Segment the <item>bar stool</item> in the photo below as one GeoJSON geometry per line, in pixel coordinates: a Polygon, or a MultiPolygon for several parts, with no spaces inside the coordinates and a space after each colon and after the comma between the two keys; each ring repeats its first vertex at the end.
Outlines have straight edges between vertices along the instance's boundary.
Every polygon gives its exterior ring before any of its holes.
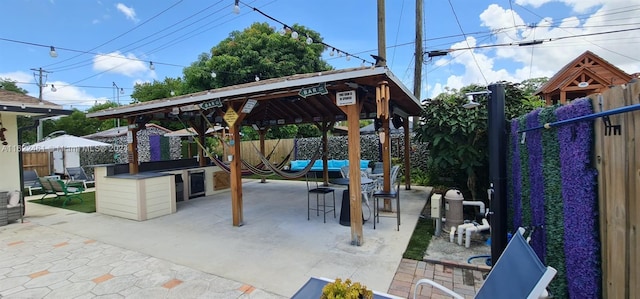
{"type": "Polygon", "coordinates": [[[380,223],[379,222],[380,217],[394,217],[392,216],[380,216],[379,211],[380,210],[379,205],[379,199],[396,199],[396,213],[395,217],[397,220],[397,229],[399,232],[400,218],[400,202],[399,200],[400,180],[397,180],[397,186],[396,190],[391,190],[388,192],[381,190],[375,191],[372,196],[374,200],[374,230],[376,227],[376,222],[380,223]]]}

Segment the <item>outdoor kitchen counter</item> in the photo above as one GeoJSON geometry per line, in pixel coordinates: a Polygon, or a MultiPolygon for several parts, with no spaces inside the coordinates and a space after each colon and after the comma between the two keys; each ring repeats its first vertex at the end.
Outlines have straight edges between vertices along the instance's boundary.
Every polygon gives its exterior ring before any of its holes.
{"type": "MultiPolygon", "coordinates": [[[[94,172],[96,191],[96,212],[104,214],[140,221],[171,214],[176,212],[176,178],[179,174],[183,180],[185,191],[190,183],[189,178],[192,172],[204,173],[204,196],[211,195],[222,191],[214,191],[214,173],[220,170],[218,166],[192,167],[186,167],[152,170],[135,174],[123,173],[115,174],[116,165],[94,165],[94,172]]],[[[189,200],[189,192],[182,192],[183,196],[182,200],[189,200]]]]}

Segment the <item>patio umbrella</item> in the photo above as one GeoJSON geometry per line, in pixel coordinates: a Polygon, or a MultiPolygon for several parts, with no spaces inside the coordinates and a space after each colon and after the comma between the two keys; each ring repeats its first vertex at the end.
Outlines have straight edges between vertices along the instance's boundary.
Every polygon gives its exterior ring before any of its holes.
{"type": "Polygon", "coordinates": [[[87,148],[104,147],[111,146],[111,144],[96,141],[84,138],[66,134],[57,137],[45,140],[23,148],[23,151],[28,152],[46,151],[65,150],[73,150],[80,151],[81,148],[87,148]]]}
{"type": "Polygon", "coordinates": [[[62,152],[62,170],[58,170],[61,172],[65,170],[68,165],[67,162],[67,152],[75,152],[74,156],[70,156],[73,162],[73,157],[78,157],[78,152],[87,151],[97,152],[102,150],[106,147],[112,146],[111,144],[105,143],[84,138],[66,134],[60,136],[42,141],[23,148],[22,151],[27,152],[62,152]]]}

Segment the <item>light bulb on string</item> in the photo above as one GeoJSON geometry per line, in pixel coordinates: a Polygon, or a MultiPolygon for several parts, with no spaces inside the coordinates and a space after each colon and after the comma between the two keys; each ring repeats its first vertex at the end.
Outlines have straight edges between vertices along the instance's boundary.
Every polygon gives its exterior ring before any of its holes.
{"type": "Polygon", "coordinates": [[[365,61],[363,60],[362,59],[361,67],[364,67],[365,65],[365,61]]]}
{"type": "Polygon", "coordinates": [[[286,27],[283,27],[282,29],[278,31],[278,32],[280,36],[284,36],[286,33],[286,27]]]}
{"type": "Polygon", "coordinates": [[[348,55],[346,55],[346,61],[350,61],[350,56],[348,55]]]}
{"type": "Polygon", "coordinates": [[[299,36],[297,32],[295,31],[294,30],[291,34],[291,38],[296,39],[298,39],[298,35],[299,36]]]}
{"type": "Polygon", "coordinates": [[[254,79],[256,82],[260,81],[260,79],[258,75],[257,76],[256,74],[254,79]]]}
{"type": "Polygon", "coordinates": [[[211,71],[211,76],[212,78],[216,78],[217,77],[217,73],[215,71],[211,71]]]}
{"type": "Polygon", "coordinates": [[[152,61],[149,61],[149,69],[153,71],[154,69],[155,71],[155,67],[152,61]]]}
{"type": "Polygon", "coordinates": [[[309,45],[313,43],[313,39],[307,35],[306,41],[306,45],[307,44],[309,45]]]}
{"type": "Polygon", "coordinates": [[[170,93],[171,96],[175,96],[176,92],[175,94],[175,91],[171,90],[170,93]]]}
{"type": "Polygon", "coordinates": [[[330,51],[330,56],[334,56],[335,54],[335,48],[332,48],[331,53],[330,51]]]}
{"type": "Polygon", "coordinates": [[[52,92],[56,92],[57,90],[57,89],[53,83],[51,86],[51,90],[52,92]]]}
{"type": "Polygon", "coordinates": [[[120,94],[124,94],[125,92],[123,88],[120,88],[120,94]]]}
{"type": "Polygon", "coordinates": [[[235,0],[235,3],[233,8],[233,12],[234,14],[238,14],[240,13],[239,0],[235,0]]]}
{"type": "Polygon", "coordinates": [[[50,53],[49,53],[52,58],[54,58],[58,57],[58,55],[55,49],[55,47],[51,46],[50,47],[50,53]]]}

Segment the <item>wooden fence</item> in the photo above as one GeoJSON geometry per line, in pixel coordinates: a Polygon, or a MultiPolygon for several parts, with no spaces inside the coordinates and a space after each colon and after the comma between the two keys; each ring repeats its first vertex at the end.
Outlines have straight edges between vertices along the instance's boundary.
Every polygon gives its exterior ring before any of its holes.
{"type": "MultiPolygon", "coordinates": [[[[640,110],[609,116],[609,122],[605,123],[606,119],[595,119],[595,161],[598,172],[601,244],[602,244],[603,298],[640,298],[640,186],[640,126],[640,110]]],[[[594,112],[598,112],[640,103],[640,81],[622,86],[617,86],[603,93],[601,97],[595,95],[591,96],[594,112]]]]}
{"type": "Polygon", "coordinates": [[[39,176],[43,176],[51,174],[52,169],[53,169],[51,164],[52,162],[49,152],[22,152],[23,164],[23,170],[36,170],[39,176]]]}
{"type": "MultiPolygon", "coordinates": [[[[293,153],[291,153],[294,146],[294,139],[282,139],[278,140],[275,140],[265,140],[265,151],[264,155],[267,156],[273,151],[273,153],[270,158],[270,161],[275,164],[279,163],[289,156],[290,152],[292,156],[288,159],[293,159],[293,153]]],[[[253,165],[258,165],[261,161],[258,152],[260,148],[260,142],[256,140],[257,141],[245,141],[241,142],[241,154],[243,159],[253,165]]]]}

